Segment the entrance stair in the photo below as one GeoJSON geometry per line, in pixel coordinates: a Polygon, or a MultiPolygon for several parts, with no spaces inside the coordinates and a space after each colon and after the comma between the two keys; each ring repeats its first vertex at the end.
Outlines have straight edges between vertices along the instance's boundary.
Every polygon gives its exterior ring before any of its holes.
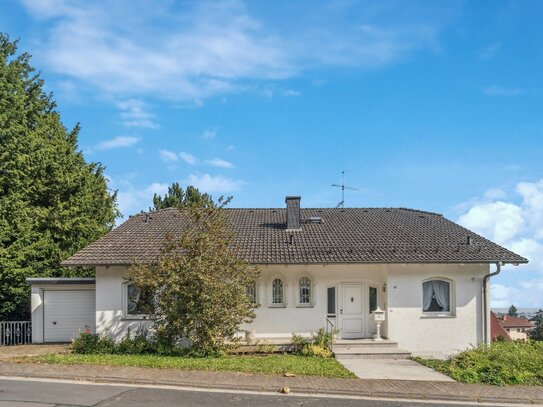
{"type": "Polygon", "coordinates": [[[375,341],[371,339],[337,339],[333,345],[333,351],[337,359],[407,359],[411,357],[411,353],[409,351],[399,348],[397,342],[384,339],[380,341],[375,341]]]}

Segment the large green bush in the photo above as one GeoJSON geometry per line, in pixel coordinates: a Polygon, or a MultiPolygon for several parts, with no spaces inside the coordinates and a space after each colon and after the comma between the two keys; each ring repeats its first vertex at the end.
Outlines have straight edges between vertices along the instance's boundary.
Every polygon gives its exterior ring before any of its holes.
{"type": "Polygon", "coordinates": [[[419,362],[448,375],[458,381],[468,383],[478,383],[498,385],[543,385],[543,342],[533,341],[511,341],[507,342],[495,342],[488,346],[483,345],[463,352],[446,360],[414,358],[419,362]]]}

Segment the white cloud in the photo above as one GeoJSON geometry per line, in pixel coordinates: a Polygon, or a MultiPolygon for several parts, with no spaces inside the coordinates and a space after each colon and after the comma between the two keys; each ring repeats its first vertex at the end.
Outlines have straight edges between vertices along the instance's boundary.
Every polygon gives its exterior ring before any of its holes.
{"type": "MultiPolygon", "coordinates": [[[[493,189],[486,192],[482,200],[476,200],[466,212],[460,216],[458,222],[469,229],[484,236],[525,257],[529,260],[529,264],[520,266],[517,270],[522,270],[524,276],[528,275],[532,277],[522,279],[509,286],[502,284],[493,284],[491,291],[492,307],[506,307],[513,303],[517,305],[528,307],[542,306],[543,292],[543,179],[536,182],[518,182],[513,191],[509,194],[502,189],[493,189]],[[511,196],[511,202],[506,202],[503,198],[511,196]]],[[[504,273],[517,269],[506,265],[504,273]]]]}
{"type": "Polygon", "coordinates": [[[529,280],[519,281],[516,286],[509,286],[501,284],[491,284],[490,297],[491,295],[491,306],[495,308],[508,308],[511,304],[515,304],[517,307],[542,308],[542,304],[541,300],[543,293],[543,279],[533,279],[529,280]]]}
{"type": "Polygon", "coordinates": [[[490,86],[483,89],[483,93],[488,96],[518,96],[523,94],[526,93],[526,90],[522,88],[514,87],[516,88],[509,88],[498,86],[490,86]]]}
{"type": "Polygon", "coordinates": [[[160,158],[165,162],[175,162],[179,161],[179,156],[174,152],[167,150],[160,149],[159,152],[160,158]]]}
{"type": "Polygon", "coordinates": [[[211,176],[210,174],[206,174],[200,175],[190,174],[186,182],[188,185],[192,185],[197,187],[201,190],[208,193],[218,192],[221,193],[227,193],[237,191],[241,189],[244,184],[244,182],[240,180],[237,180],[219,175],[220,176],[211,176]]]}
{"type": "Polygon", "coordinates": [[[213,158],[215,159],[205,160],[205,162],[206,164],[217,167],[224,168],[233,168],[234,166],[233,164],[229,162],[218,158],[213,158]]]}
{"type": "Polygon", "coordinates": [[[110,189],[118,190],[117,196],[119,208],[125,220],[127,219],[129,215],[138,213],[142,210],[147,211],[152,205],[152,199],[155,193],[163,195],[168,191],[168,184],[162,183],[152,183],[146,186],[139,188],[133,185],[130,176],[129,179],[124,179],[112,177],[108,177],[110,189]]]}
{"type": "Polygon", "coordinates": [[[491,188],[484,193],[484,197],[491,200],[496,199],[501,199],[506,198],[507,194],[506,193],[503,189],[499,188],[491,188]]]}
{"type": "Polygon", "coordinates": [[[202,138],[206,140],[214,139],[217,133],[217,130],[215,129],[206,129],[202,134],[202,138]]]}
{"type": "MultiPolygon", "coordinates": [[[[353,4],[347,7],[322,6],[325,20],[313,13],[306,13],[303,3],[290,13],[299,15],[294,24],[285,24],[274,19],[256,18],[241,0],[226,0],[188,3],[154,2],[151,8],[147,2],[139,0],[78,2],[48,0],[40,1],[22,0],[25,7],[34,18],[49,21],[51,27],[47,35],[37,41],[34,53],[49,69],[117,98],[132,98],[147,95],[174,100],[199,101],[211,96],[248,90],[243,82],[276,81],[296,76],[305,71],[325,66],[380,67],[402,59],[408,52],[423,48],[438,50],[437,36],[456,13],[453,7],[390,5],[353,4]],[[409,13],[397,12],[408,7],[409,13]]],[[[151,118],[127,120],[130,125],[148,126],[154,123],[151,118]]]]}
{"type": "Polygon", "coordinates": [[[487,47],[482,51],[479,54],[480,59],[483,60],[488,60],[492,58],[500,51],[502,47],[502,43],[500,42],[494,42],[487,47]]]}
{"type": "Polygon", "coordinates": [[[135,127],[157,129],[160,127],[154,120],[156,116],[153,114],[146,111],[147,105],[142,100],[136,99],[128,99],[118,102],[117,101],[117,106],[121,111],[120,115],[124,126],[129,127],[135,127]]]}
{"type": "Polygon", "coordinates": [[[525,220],[524,220],[522,208],[514,204],[498,201],[495,202],[480,204],[473,207],[465,214],[459,217],[459,223],[467,228],[487,237],[492,240],[502,244],[509,242],[516,237],[523,227],[525,220]]]}
{"type": "Polygon", "coordinates": [[[198,159],[194,156],[187,152],[183,152],[177,153],[169,150],[159,149],[159,155],[163,162],[169,163],[173,163],[183,161],[187,163],[192,165],[197,163],[198,159]]]}
{"type": "Polygon", "coordinates": [[[289,89],[283,92],[283,95],[289,97],[293,97],[300,96],[301,94],[301,92],[289,89]]]}
{"type": "Polygon", "coordinates": [[[130,136],[118,136],[118,137],[98,143],[94,148],[98,150],[106,150],[120,148],[124,148],[133,146],[139,142],[142,138],[130,136]]]}
{"type": "Polygon", "coordinates": [[[198,159],[194,156],[186,152],[180,152],[179,155],[180,159],[184,161],[189,164],[193,165],[197,163],[198,161],[198,159]]]}

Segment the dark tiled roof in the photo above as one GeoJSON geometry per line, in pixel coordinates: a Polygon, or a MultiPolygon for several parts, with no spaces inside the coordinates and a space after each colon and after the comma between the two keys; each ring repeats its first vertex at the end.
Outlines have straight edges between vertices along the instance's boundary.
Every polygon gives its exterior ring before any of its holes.
{"type": "MultiPolygon", "coordinates": [[[[235,236],[234,243],[249,262],[258,264],[313,263],[452,263],[527,262],[524,258],[448,220],[439,214],[402,208],[353,208],[339,209],[301,209],[301,231],[290,231],[286,229],[286,209],[225,209],[235,236]],[[309,222],[311,217],[322,217],[322,223],[309,222]],[[467,244],[467,236],[471,236],[471,244],[467,244]]],[[[167,209],[150,213],[151,219],[146,223],[146,213],[133,216],[117,228],[63,262],[65,266],[84,266],[130,264],[134,261],[151,260],[158,256],[166,236],[179,234],[186,225],[186,217],[177,209],[167,209]]]]}

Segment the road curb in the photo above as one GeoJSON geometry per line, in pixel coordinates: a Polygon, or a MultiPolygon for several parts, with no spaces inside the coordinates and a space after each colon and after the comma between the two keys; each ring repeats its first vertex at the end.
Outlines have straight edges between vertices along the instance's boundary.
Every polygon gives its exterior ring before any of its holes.
{"type": "MultiPolygon", "coordinates": [[[[341,389],[318,389],[304,388],[297,386],[290,386],[291,393],[328,396],[347,396],[386,399],[420,400],[429,401],[444,401],[480,403],[521,404],[543,405],[543,399],[525,399],[501,397],[501,398],[478,396],[471,397],[462,395],[446,394],[439,395],[431,394],[396,392],[392,391],[386,392],[377,392],[341,389]]],[[[241,384],[231,385],[223,383],[201,383],[161,380],[150,380],[111,376],[106,377],[100,376],[70,375],[60,374],[25,374],[16,376],[28,379],[49,379],[83,381],[97,383],[125,385],[152,385],[185,388],[239,391],[264,392],[270,393],[278,392],[278,388],[270,386],[252,386],[241,384]]],[[[10,373],[0,372],[0,377],[10,377],[10,373]]]]}

